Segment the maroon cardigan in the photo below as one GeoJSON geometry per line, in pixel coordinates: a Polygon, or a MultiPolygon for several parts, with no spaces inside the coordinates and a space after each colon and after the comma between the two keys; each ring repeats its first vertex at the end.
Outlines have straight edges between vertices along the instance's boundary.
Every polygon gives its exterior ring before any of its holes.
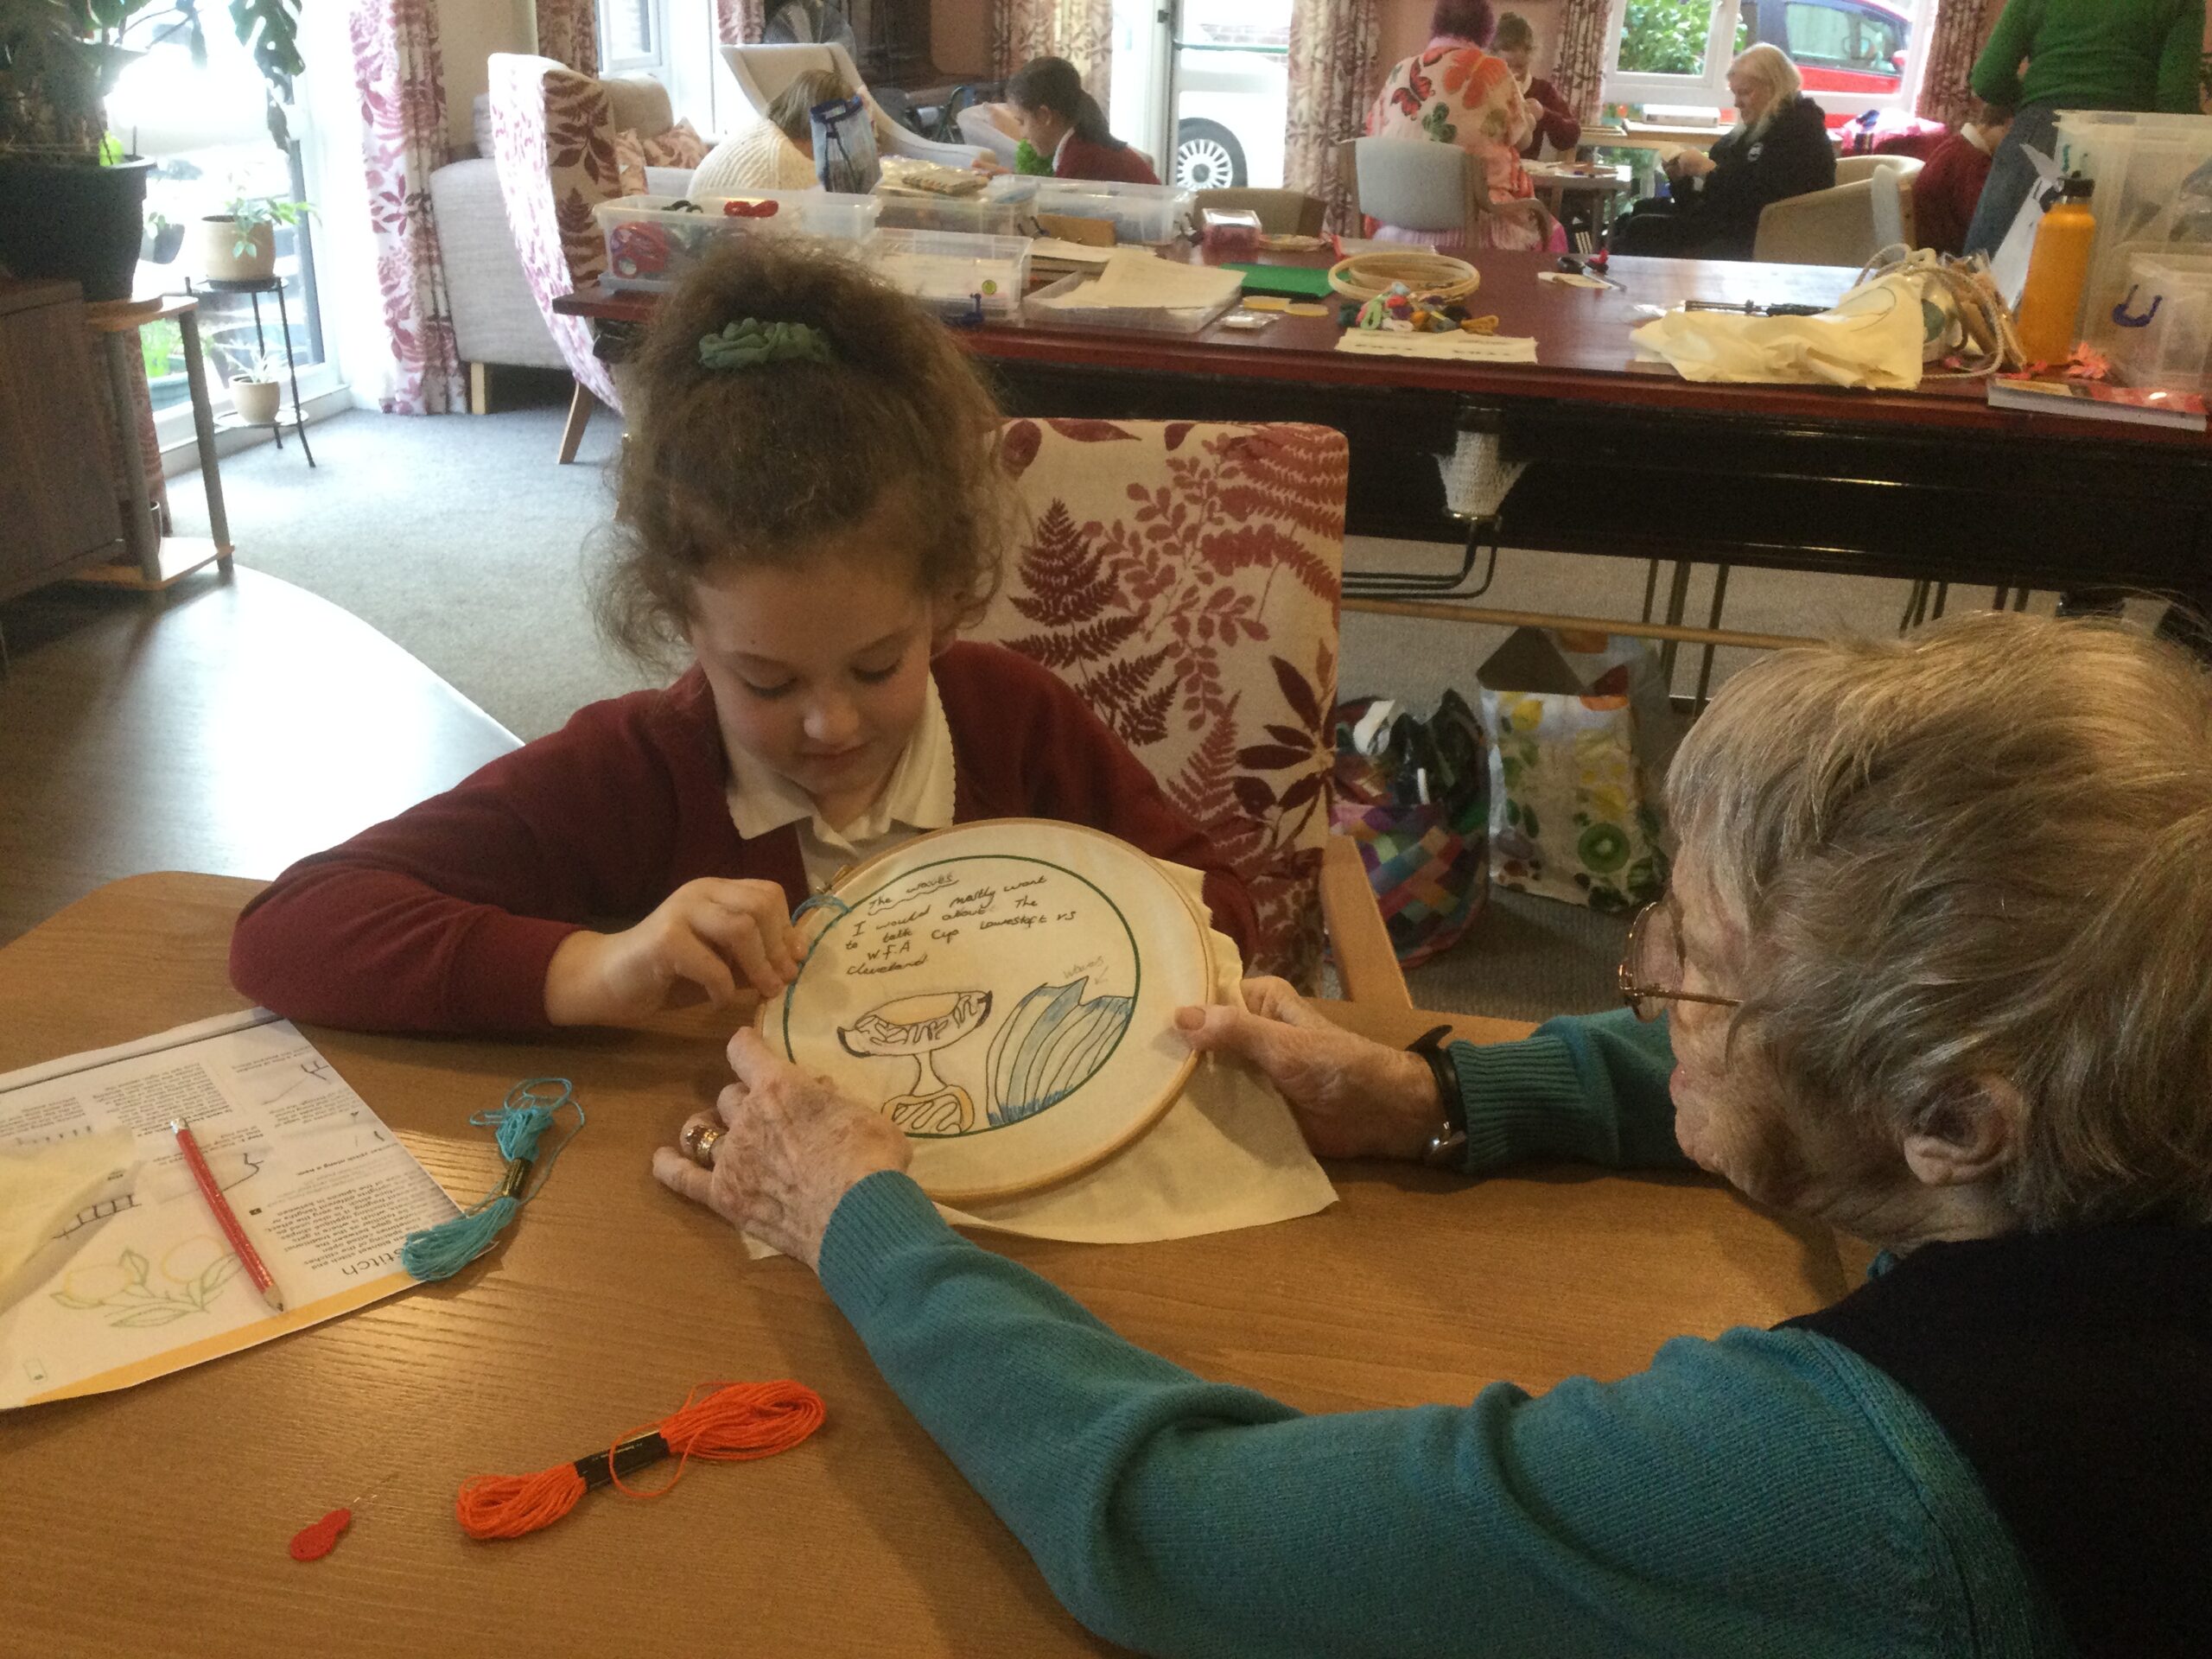
{"type": "Polygon", "coordinates": [[[1132,148],[1094,143],[1071,134],[1060,149],[1055,168],[1055,175],[1060,179],[1100,181],[1156,186],[1161,181],[1141,154],[1132,148]]]}
{"type": "MultiPolygon", "coordinates": [[[[728,765],[710,691],[696,665],[671,687],[593,703],[561,730],[490,763],[454,789],[290,868],[245,908],[233,935],[229,968],[236,988],[282,1014],[316,1024],[396,1032],[533,1035],[550,1029],[543,1002],[546,969],[560,942],[585,925],[631,925],[685,882],[705,876],[776,880],[795,906],[808,893],[795,823],[749,841],[737,835],[728,804],[728,765]]],[[[1156,856],[1201,869],[1214,923],[1249,956],[1256,916],[1243,882],[1110,729],[1051,672],[998,645],[960,642],[931,665],[955,747],[955,820],[1046,817],[1104,830],[1156,856]]]]}
{"type": "Polygon", "coordinates": [[[1580,143],[1581,126],[1573,110],[1555,87],[1545,79],[1534,78],[1523,94],[1524,99],[1538,107],[1535,126],[1520,154],[1525,158],[1535,158],[1547,137],[1562,153],[1572,153],[1580,143]]]}

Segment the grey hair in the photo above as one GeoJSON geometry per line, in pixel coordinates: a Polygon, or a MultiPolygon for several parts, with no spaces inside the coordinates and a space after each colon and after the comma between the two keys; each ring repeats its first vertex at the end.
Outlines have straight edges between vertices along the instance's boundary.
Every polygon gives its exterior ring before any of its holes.
{"type": "Polygon", "coordinates": [[[1748,124],[1753,134],[1764,130],[1781,105],[1802,92],[1802,76],[1793,61],[1783,49],[1768,42],[1757,42],[1747,48],[1730,64],[1730,72],[1743,71],[1770,88],[1773,95],[1758,121],[1748,124]]]}
{"type": "Polygon", "coordinates": [[[1893,1146],[1912,1133],[1946,1134],[1999,1077],[2019,1091],[2026,1113],[2002,1191],[2024,1226],[2047,1229],[2151,1217],[2212,1221],[2212,679],[2186,652],[2113,625],[1994,613],[1943,622],[1903,640],[1847,642],[1779,652],[1732,679],[1678,751],[1668,783],[1682,845],[1742,935],[1745,1001],[1730,1033],[1774,1071],[1789,1109],[1840,1115],[1893,1146]]]}

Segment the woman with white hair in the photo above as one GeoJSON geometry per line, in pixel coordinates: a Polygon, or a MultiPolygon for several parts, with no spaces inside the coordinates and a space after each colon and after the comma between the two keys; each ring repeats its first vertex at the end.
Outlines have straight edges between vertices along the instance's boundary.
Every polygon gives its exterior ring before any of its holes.
{"type": "MultiPolygon", "coordinates": [[[[1061,1599],[1094,1630],[1152,1654],[2132,1656],[2212,1652],[2212,682],[2180,651],[2106,625],[1998,613],[1946,622],[1908,640],[1797,648],[1733,678],[1686,740],[1669,779],[1681,840],[1674,890],[1634,925],[1620,976],[1626,1011],[1552,1020],[1524,1042],[1423,1055],[1387,1049],[1331,1026],[1280,981],[1251,981],[1246,1002],[1177,1016],[1192,1047],[1244,1056],[1275,1079],[1319,1154],[1453,1162],[1473,1176],[1530,1157],[1659,1168],[1694,1161],[1752,1195],[1882,1247],[1866,1284],[1831,1307],[1778,1326],[1668,1342],[1644,1372],[1607,1385],[1575,1377],[1539,1397],[1497,1382],[1467,1405],[1312,1416],[1136,1351],[1035,1275],[952,1234],[908,1178],[900,1133],[740,1034],[707,1169],[664,1148],[659,1179],[813,1266],[897,1393],[1032,1553],[1061,1599]]],[[[1480,1263],[1469,1263],[1470,1318],[1482,1318],[1480,1263]]]]}
{"type": "Polygon", "coordinates": [[[1694,257],[1749,259],[1752,255],[1760,213],[1772,202],[1830,188],[1834,184],[1835,160],[1821,107],[1802,93],[1800,73],[1788,55],[1774,45],[1761,43],[1751,47],[1732,62],[1726,79],[1738,115],[1738,125],[1714,143],[1709,153],[1685,148],[1666,162],[1673,194],[1667,200],[1642,202],[1613,229],[1609,245],[1621,253],[1694,257]]]}

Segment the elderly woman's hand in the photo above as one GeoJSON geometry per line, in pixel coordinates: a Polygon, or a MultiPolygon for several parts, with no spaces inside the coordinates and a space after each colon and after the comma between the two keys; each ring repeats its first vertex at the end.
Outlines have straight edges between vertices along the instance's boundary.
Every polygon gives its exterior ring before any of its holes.
{"type": "Polygon", "coordinates": [[[1708,153],[1692,148],[1684,148],[1667,162],[1666,168],[1671,177],[1685,180],[1697,178],[1713,172],[1717,166],[1708,153]]]}
{"type": "Polygon", "coordinates": [[[762,1241],[816,1268],[830,1219],[846,1192],[872,1173],[906,1168],[912,1155],[906,1136],[882,1115],[853,1103],[826,1079],[808,1074],[774,1054],[755,1032],[747,1027],[731,1039],[727,1055],[738,1080],[721,1092],[714,1115],[696,1114],[691,1123],[721,1122],[725,1131],[712,1147],[713,1169],[703,1168],[676,1147],[661,1147],[654,1154],[653,1173],[665,1185],[703,1205],[762,1241]]]}
{"type": "Polygon", "coordinates": [[[1254,1063],[1284,1093],[1313,1151],[1323,1156],[1418,1158],[1443,1122],[1443,1109],[1431,1068],[1420,1056],[1380,1045],[1341,1028],[1311,1007],[1292,986],[1277,977],[1255,977],[1243,982],[1245,1010],[1224,1005],[1182,1008],[1175,1022],[1194,1051],[1233,1054],[1254,1063]]]}

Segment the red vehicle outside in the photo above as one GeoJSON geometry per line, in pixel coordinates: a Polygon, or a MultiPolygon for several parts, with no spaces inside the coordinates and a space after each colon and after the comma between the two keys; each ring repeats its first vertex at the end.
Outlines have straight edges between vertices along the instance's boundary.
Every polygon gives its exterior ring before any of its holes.
{"type": "MultiPolygon", "coordinates": [[[[1829,104],[1855,95],[1887,97],[1902,91],[1911,47],[1910,18],[1900,8],[1875,0],[1742,0],[1739,16],[1739,48],[1755,42],[1772,43],[1786,52],[1801,70],[1805,90],[1829,104]]],[[[1846,125],[1853,114],[1830,111],[1830,126],[1846,125]]]]}

